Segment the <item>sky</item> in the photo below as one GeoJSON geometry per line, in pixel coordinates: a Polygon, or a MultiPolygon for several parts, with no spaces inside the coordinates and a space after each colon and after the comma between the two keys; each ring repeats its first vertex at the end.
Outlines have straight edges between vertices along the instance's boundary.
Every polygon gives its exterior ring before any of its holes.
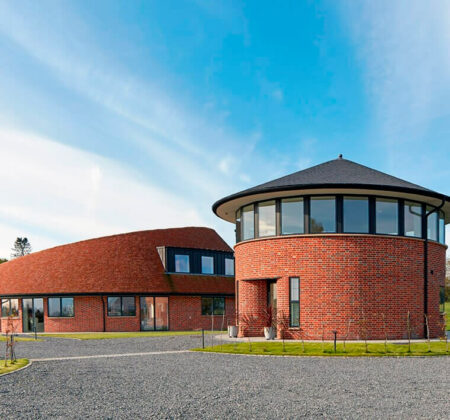
{"type": "Polygon", "coordinates": [[[89,238],[137,230],[184,226],[208,226],[217,230],[231,246],[234,242],[234,226],[215,217],[210,205],[223,196],[332,159],[342,153],[344,157],[450,196],[450,3],[445,1],[318,1],[248,2],[192,0],[139,1],[135,0],[22,1],[0,0],[0,257],[9,258],[15,237],[27,236],[34,251],[89,238]]]}

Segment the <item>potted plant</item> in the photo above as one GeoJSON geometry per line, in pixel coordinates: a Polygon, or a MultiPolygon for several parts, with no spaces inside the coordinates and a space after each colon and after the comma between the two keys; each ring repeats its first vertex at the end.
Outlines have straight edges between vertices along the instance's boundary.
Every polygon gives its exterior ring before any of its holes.
{"type": "Polygon", "coordinates": [[[275,338],[276,334],[276,329],[274,326],[274,312],[272,306],[268,306],[268,307],[265,313],[265,322],[266,326],[264,328],[264,335],[267,341],[268,340],[272,340],[275,338]]]}

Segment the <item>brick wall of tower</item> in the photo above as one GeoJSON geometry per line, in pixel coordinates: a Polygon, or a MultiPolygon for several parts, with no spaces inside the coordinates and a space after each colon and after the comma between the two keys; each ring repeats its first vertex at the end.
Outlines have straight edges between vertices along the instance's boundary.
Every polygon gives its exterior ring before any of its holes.
{"type": "MultiPolygon", "coordinates": [[[[409,310],[413,337],[424,337],[424,280],[423,263],[424,247],[423,240],[388,236],[335,234],[331,235],[305,235],[260,239],[238,243],[235,247],[236,269],[236,280],[238,285],[238,309],[240,317],[240,335],[263,335],[263,314],[267,306],[267,283],[265,279],[277,277],[277,299],[278,319],[289,319],[289,277],[300,277],[300,328],[283,328],[278,324],[278,334],[283,330],[286,337],[298,338],[302,335],[309,339],[331,339],[333,330],[338,330],[338,338],[347,335],[349,339],[360,339],[366,336],[372,339],[383,339],[386,331],[390,339],[406,338],[407,334],[407,315],[409,310]]],[[[439,312],[439,285],[444,285],[445,259],[446,246],[431,241],[428,246],[429,254],[428,266],[429,270],[428,298],[430,333],[434,338],[442,333],[442,318],[439,312]]]]}

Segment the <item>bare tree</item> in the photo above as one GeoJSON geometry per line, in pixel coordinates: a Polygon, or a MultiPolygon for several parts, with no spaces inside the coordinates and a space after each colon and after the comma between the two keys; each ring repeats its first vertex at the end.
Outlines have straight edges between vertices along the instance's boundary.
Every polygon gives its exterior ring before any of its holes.
{"type": "Polygon", "coordinates": [[[384,313],[383,314],[382,312],[381,317],[382,315],[383,325],[385,340],[384,342],[385,346],[385,353],[389,352],[388,351],[387,344],[388,339],[387,330],[387,326],[386,317],[384,313]]]}
{"type": "Polygon", "coordinates": [[[353,321],[352,319],[349,319],[347,323],[347,328],[346,335],[344,336],[343,345],[343,349],[345,353],[346,351],[346,342],[348,338],[350,331],[350,326],[353,321]]]}
{"type": "Polygon", "coordinates": [[[17,237],[16,241],[15,241],[12,249],[11,258],[17,258],[31,253],[32,249],[31,245],[27,238],[25,237],[17,237]]]}
{"type": "Polygon", "coordinates": [[[240,315],[239,325],[244,327],[244,333],[247,333],[248,342],[249,352],[252,352],[252,345],[250,336],[249,332],[253,319],[250,315],[244,313],[240,315]]]}
{"type": "Polygon", "coordinates": [[[429,324],[429,318],[426,313],[425,315],[424,313],[426,327],[426,331],[428,347],[428,352],[431,352],[430,333],[429,324]]]}
{"type": "Polygon", "coordinates": [[[282,351],[284,352],[286,351],[285,344],[285,332],[289,327],[289,318],[287,314],[283,311],[279,311],[278,315],[277,313],[276,321],[279,328],[280,336],[282,340],[282,351]]]}
{"type": "Polygon", "coordinates": [[[411,350],[411,333],[412,329],[411,328],[410,311],[408,311],[407,314],[407,325],[408,343],[408,351],[410,354],[411,350]]]}

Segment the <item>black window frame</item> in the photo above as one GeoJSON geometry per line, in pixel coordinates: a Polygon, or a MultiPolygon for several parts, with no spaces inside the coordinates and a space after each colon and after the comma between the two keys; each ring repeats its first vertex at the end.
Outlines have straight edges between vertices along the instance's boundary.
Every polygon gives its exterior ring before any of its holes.
{"type": "Polygon", "coordinates": [[[338,215],[338,226],[340,223],[340,233],[351,234],[370,234],[371,226],[370,197],[365,195],[357,195],[345,194],[340,197],[341,204],[339,206],[340,215],[338,215]],[[367,232],[356,231],[346,230],[345,221],[345,203],[346,199],[353,199],[358,200],[367,199],[367,232]]]}
{"type": "Polygon", "coordinates": [[[235,276],[235,259],[230,257],[224,257],[224,274],[225,276],[229,276],[231,277],[235,276]],[[226,269],[226,261],[229,260],[232,262],[233,272],[232,274],[227,274],[226,269]]]}
{"type": "Polygon", "coordinates": [[[174,255],[174,272],[177,273],[185,274],[187,273],[191,273],[191,268],[190,255],[188,254],[183,254],[179,253],[174,255]],[[177,271],[176,268],[176,262],[177,256],[182,256],[187,257],[188,261],[188,271],[177,271]]]}
{"type": "Polygon", "coordinates": [[[107,316],[110,317],[135,317],[137,316],[137,312],[136,307],[137,307],[136,302],[136,296],[129,296],[123,295],[125,296],[107,296],[107,316]],[[127,314],[124,315],[123,297],[124,298],[133,298],[134,306],[134,313],[133,315],[127,314]],[[110,312],[110,308],[109,299],[111,299],[112,298],[120,298],[120,315],[111,314],[110,312]]]}
{"type": "Polygon", "coordinates": [[[52,296],[47,298],[47,316],[50,318],[71,318],[75,317],[75,302],[74,297],[69,296],[65,296],[59,297],[52,296]],[[73,315],[63,315],[62,308],[62,299],[72,299],[73,315]],[[50,315],[50,302],[49,304],[50,299],[59,299],[59,315],[50,315]]]}
{"type": "Polygon", "coordinates": [[[445,286],[439,286],[439,311],[441,314],[445,313],[445,305],[446,301],[445,294],[445,286]]]}
{"type": "Polygon", "coordinates": [[[215,296],[202,296],[201,299],[201,315],[204,316],[222,316],[226,314],[226,299],[225,297],[215,296]],[[221,299],[223,302],[223,313],[219,314],[215,314],[214,301],[217,299],[221,299]],[[203,308],[203,300],[206,299],[212,299],[211,309],[211,313],[204,313],[203,308]]]}
{"type": "Polygon", "coordinates": [[[216,274],[216,267],[215,260],[214,256],[210,255],[201,255],[200,258],[201,274],[209,275],[213,275],[216,274]],[[205,273],[203,270],[203,258],[208,258],[212,260],[212,273],[205,273]]]}
{"type": "Polygon", "coordinates": [[[18,298],[2,298],[0,303],[0,307],[1,313],[0,311],[1,318],[6,318],[10,317],[15,318],[19,318],[20,316],[20,303],[18,298]],[[12,300],[16,300],[17,302],[17,314],[15,315],[14,316],[11,312],[11,302],[12,300]],[[6,300],[7,301],[9,302],[8,309],[8,314],[6,315],[3,314],[3,304],[6,300]]]}
{"type": "Polygon", "coordinates": [[[300,326],[300,277],[298,276],[291,276],[293,277],[289,277],[289,327],[294,328],[299,328],[300,326]],[[298,300],[293,300],[292,297],[292,281],[296,281],[295,280],[297,281],[298,291],[298,300]],[[292,312],[293,305],[297,305],[298,309],[298,319],[296,323],[293,323],[293,310],[292,312]]]}

